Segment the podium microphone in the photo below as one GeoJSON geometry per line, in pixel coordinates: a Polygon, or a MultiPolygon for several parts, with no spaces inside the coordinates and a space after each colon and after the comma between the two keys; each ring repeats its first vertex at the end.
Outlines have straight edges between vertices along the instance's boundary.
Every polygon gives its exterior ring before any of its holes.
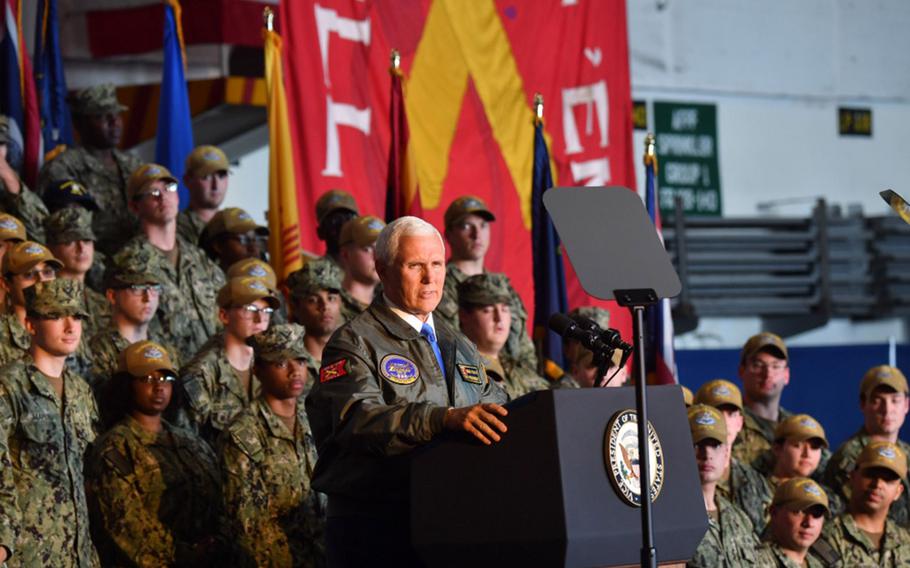
{"type": "Polygon", "coordinates": [[[591,330],[581,326],[573,319],[561,313],[553,313],[548,320],[548,327],[557,334],[567,339],[573,339],[578,341],[585,347],[593,351],[601,349],[602,345],[598,345],[599,341],[598,334],[591,330]]]}

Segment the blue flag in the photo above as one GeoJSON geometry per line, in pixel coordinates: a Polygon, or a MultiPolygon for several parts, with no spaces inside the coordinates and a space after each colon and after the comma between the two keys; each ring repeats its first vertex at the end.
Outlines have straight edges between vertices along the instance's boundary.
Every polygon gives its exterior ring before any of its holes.
{"type": "Polygon", "coordinates": [[[532,178],[532,221],[533,273],[535,292],[534,325],[535,342],[539,345],[541,361],[546,367],[550,362],[564,369],[562,338],[548,328],[548,319],[554,313],[566,313],[568,305],[563,262],[559,247],[559,240],[549,215],[546,211],[542,199],[543,193],[553,185],[551,173],[549,155],[544,136],[542,124],[539,120],[535,127],[534,148],[534,158],[532,178]]]}
{"type": "Polygon", "coordinates": [[[35,49],[33,57],[34,74],[40,112],[42,134],[45,152],[50,153],[60,146],[73,144],[73,134],[69,107],[66,101],[67,91],[59,39],[59,25],[57,9],[57,0],[39,0],[36,27],[35,49]]]}
{"type": "Polygon", "coordinates": [[[194,148],[191,116],[184,72],[184,62],[173,10],[169,5],[165,5],[164,50],[164,64],[158,118],[158,127],[156,145],[156,162],[166,167],[180,182],[179,188],[180,208],[185,208],[189,201],[189,193],[182,180],[185,169],[185,160],[194,148]]]}

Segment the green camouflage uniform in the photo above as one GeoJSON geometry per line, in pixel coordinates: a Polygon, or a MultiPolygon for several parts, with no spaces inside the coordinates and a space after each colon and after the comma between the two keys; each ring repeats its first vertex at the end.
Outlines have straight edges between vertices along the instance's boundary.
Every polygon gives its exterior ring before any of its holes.
{"type": "Polygon", "coordinates": [[[795,562],[784,554],[783,550],[775,543],[769,542],[765,542],[756,550],[755,564],[756,568],[822,568],[826,565],[810,554],[806,554],[805,563],[801,565],[795,562]]]}
{"type": "MultiPolygon", "coordinates": [[[[119,355],[121,351],[130,345],[129,341],[121,335],[110,323],[106,328],[95,334],[88,342],[91,355],[91,369],[89,373],[90,383],[96,391],[103,383],[113,375],[117,368],[119,355]]],[[[180,361],[177,352],[150,329],[149,339],[164,346],[168,351],[175,366],[179,369],[180,361]]]]}
{"type": "Polygon", "coordinates": [[[852,516],[845,512],[824,525],[823,537],[839,555],[843,566],[853,568],[910,566],[910,533],[890,519],[886,521],[885,530],[879,550],[875,550],[867,536],[858,528],[852,516]]]}
{"type": "Polygon", "coordinates": [[[91,540],[83,477],[83,454],[95,438],[98,415],[94,398],[87,384],[64,367],[62,377],[65,395],[61,401],[46,377],[33,364],[31,357],[27,356],[0,369],[0,513],[0,543],[13,551],[7,563],[9,567],[68,566],[100,566],[91,540]]]}
{"type": "MultiPolygon", "coordinates": [[[[526,365],[536,369],[538,365],[535,347],[528,334],[527,323],[527,313],[520,297],[509,282],[508,290],[511,297],[510,305],[511,315],[511,328],[509,338],[503,349],[504,353],[516,360],[523,361],[526,365]]],[[[434,312],[434,317],[442,320],[459,330],[457,285],[469,277],[452,263],[448,263],[446,267],[446,276],[444,284],[442,299],[434,312]]]]}
{"type": "Polygon", "coordinates": [[[363,304],[352,296],[346,291],[340,288],[339,292],[341,299],[341,307],[340,311],[341,317],[344,322],[351,321],[358,315],[367,309],[368,305],[363,304]]]}
{"type": "Polygon", "coordinates": [[[234,538],[240,549],[242,559],[236,565],[317,567],[325,565],[324,533],[325,515],[324,498],[311,489],[310,482],[316,462],[315,446],[302,405],[298,404],[296,426],[292,433],[263,398],[258,398],[228,427],[222,439],[221,461],[225,477],[224,493],[227,512],[233,523],[234,538]]]}
{"type": "Polygon", "coordinates": [[[77,147],[66,150],[41,168],[38,185],[38,193],[42,194],[56,181],[72,179],[77,180],[88,189],[99,207],[93,218],[93,228],[98,238],[98,248],[108,254],[112,254],[136,233],[138,225],[137,219],[128,209],[126,194],[127,183],[131,173],[143,163],[137,156],[114,149],[113,156],[117,166],[117,171],[109,170],[103,163],[84,148],[77,147]]]}
{"type": "Polygon", "coordinates": [[[260,392],[260,382],[251,372],[249,391],[244,392],[241,380],[227,359],[224,347],[224,337],[223,332],[213,337],[199,353],[181,370],[181,379],[186,397],[186,410],[190,421],[204,438],[213,443],[220,432],[224,430],[238,414],[250,405],[260,392]]]}
{"type": "MultiPolygon", "coordinates": [[[[747,406],[743,408],[744,425],[733,446],[733,457],[744,463],[753,464],[766,452],[770,452],[774,439],[774,432],[778,422],[769,421],[753,413],[747,406]]],[[[782,420],[793,414],[781,407],[779,411],[779,420],[782,420]]]]}
{"type": "Polygon", "coordinates": [[[551,389],[551,383],[536,373],[533,369],[529,368],[522,362],[517,362],[503,354],[496,358],[491,358],[481,355],[484,367],[489,377],[509,395],[510,400],[514,400],[533,391],[547,390],[551,389]]]}
{"type": "Polygon", "coordinates": [[[127,416],[97,440],[91,459],[89,473],[92,492],[102,526],[98,527],[104,536],[98,546],[105,564],[122,563],[126,560],[138,566],[163,566],[188,561],[194,544],[208,537],[224,539],[221,482],[216,456],[208,445],[197,436],[163,421],[163,431],[156,433],[145,430],[131,417],[127,416]]]}
{"type": "MultiPolygon", "coordinates": [[[[872,440],[866,433],[864,427],[841,445],[829,461],[823,475],[824,483],[836,491],[848,502],[851,494],[850,483],[850,476],[856,465],[856,461],[861,452],[872,440]]],[[[890,506],[889,517],[900,525],[905,527],[910,526],[910,484],[903,479],[904,490],[900,497],[890,506]]],[[[906,456],[910,456],[910,445],[898,439],[897,443],[906,456]]],[[[910,465],[910,457],[907,464],[910,465]]]]}
{"type": "Polygon", "coordinates": [[[717,494],[715,498],[718,514],[718,521],[710,517],[708,530],[693,556],[687,564],[688,568],[738,568],[754,565],[756,550],[759,542],[748,516],[738,507],[717,494]]]}
{"type": "Polygon", "coordinates": [[[193,356],[209,338],[221,328],[217,319],[216,294],[225,282],[224,272],[210,260],[201,249],[178,237],[179,259],[176,267],[172,265],[163,252],[154,246],[143,236],[136,236],[113,259],[119,265],[125,256],[132,256],[131,261],[143,260],[149,271],[161,276],[162,289],[157,316],[167,343],[177,348],[180,358],[186,360],[193,356]]]}
{"type": "Polygon", "coordinates": [[[199,238],[206,224],[206,222],[194,212],[187,207],[177,215],[177,232],[180,237],[189,242],[198,246],[199,242],[199,238]]]}
{"type": "Polygon", "coordinates": [[[0,179],[0,206],[6,212],[20,219],[24,225],[29,239],[39,242],[45,242],[45,231],[43,223],[48,214],[48,210],[41,198],[29,189],[20,178],[20,194],[13,194],[7,191],[4,182],[0,179]]]}
{"type": "Polygon", "coordinates": [[[773,489],[770,483],[759,472],[749,465],[740,461],[735,458],[731,458],[728,475],[717,484],[717,493],[739,507],[749,518],[757,535],[760,535],[768,520],[766,508],[773,498],[773,489]]]}
{"type": "Polygon", "coordinates": [[[30,347],[31,343],[31,336],[19,320],[15,313],[9,313],[0,315],[0,365],[4,365],[12,361],[20,359],[30,347]]]}

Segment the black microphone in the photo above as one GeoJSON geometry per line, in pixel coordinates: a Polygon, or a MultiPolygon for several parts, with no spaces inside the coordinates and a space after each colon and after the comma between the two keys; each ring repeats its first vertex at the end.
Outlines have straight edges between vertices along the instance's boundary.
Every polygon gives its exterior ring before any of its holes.
{"type": "Polygon", "coordinates": [[[582,345],[591,350],[599,349],[597,334],[589,329],[585,329],[579,325],[577,321],[561,313],[553,313],[548,320],[548,326],[550,329],[566,339],[573,339],[579,341],[582,345]]]}

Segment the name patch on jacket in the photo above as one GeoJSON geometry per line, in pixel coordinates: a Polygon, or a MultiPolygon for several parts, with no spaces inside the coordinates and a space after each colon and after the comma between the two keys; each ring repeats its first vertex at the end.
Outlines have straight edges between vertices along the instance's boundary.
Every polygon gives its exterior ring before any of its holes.
{"type": "Polygon", "coordinates": [[[408,385],[416,382],[419,377],[419,371],[417,365],[409,359],[403,356],[395,354],[384,356],[380,363],[380,372],[384,378],[393,383],[403,385],[408,385]]]}
{"type": "Polygon", "coordinates": [[[475,384],[483,384],[484,381],[479,368],[475,366],[458,364],[457,367],[464,381],[475,384]]]}
{"type": "Polygon", "coordinates": [[[345,358],[334,363],[324,366],[320,370],[320,383],[325,383],[338,378],[344,376],[348,373],[346,366],[347,361],[345,358]]]}

